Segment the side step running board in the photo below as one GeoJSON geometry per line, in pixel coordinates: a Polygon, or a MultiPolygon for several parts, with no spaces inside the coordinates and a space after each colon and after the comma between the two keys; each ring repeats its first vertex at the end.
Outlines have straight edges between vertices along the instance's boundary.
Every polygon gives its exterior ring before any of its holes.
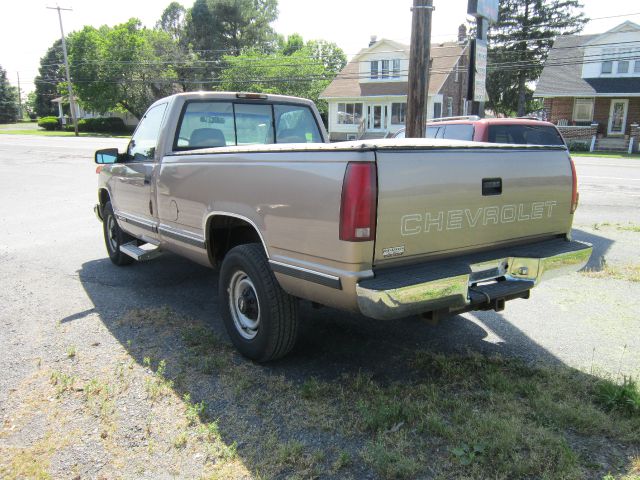
{"type": "Polygon", "coordinates": [[[148,243],[138,246],[136,241],[134,241],[120,246],[120,251],[138,261],[144,261],[153,259],[159,256],[162,252],[160,251],[158,246],[148,243]]]}

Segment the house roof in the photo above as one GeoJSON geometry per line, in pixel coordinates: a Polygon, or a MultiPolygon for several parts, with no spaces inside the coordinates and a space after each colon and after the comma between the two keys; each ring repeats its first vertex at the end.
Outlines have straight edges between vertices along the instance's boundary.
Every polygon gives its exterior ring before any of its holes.
{"type": "Polygon", "coordinates": [[[558,36],[547,58],[541,75],[536,86],[535,97],[590,96],[617,94],[631,94],[640,93],[640,78],[636,77],[616,78],[609,77],[603,78],[582,78],[583,62],[585,47],[599,45],[598,38],[608,34],[620,32],[622,27],[627,30],[633,27],[640,28],[631,22],[626,22],[603,34],[587,35],[558,36]]]}
{"type": "MultiPolygon", "coordinates": [[[[410,52],[410,46],[386,39],[381,39],[373,45],[360,51],[345,67],[322,93],[319,98],[330,98],[343,97],[347,98],[381,96],[408,95],[408,83],[404,81],[384,81],[360,82],[360,69],[359,65],[363,56],[383,43],[387,43],[391,49],[398,50],[408,57],[410,52]]],[[[465,46],[452,42],[432,46],[432,62],[429,86],[429,95],[435,95],[440,92],[448,76],[452,71],[458,60],[465,50],[465,46]]]]}

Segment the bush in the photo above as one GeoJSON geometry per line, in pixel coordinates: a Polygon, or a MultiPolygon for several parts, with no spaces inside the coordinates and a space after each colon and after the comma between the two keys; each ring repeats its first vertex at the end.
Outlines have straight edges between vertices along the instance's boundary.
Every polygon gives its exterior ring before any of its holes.
{"type": "Polygon", "coordinates": [[[37,125],[42,128],[49,131],[55,130],[59,128],[59,122],[57,117],[50,116],[48,117],[44,117],[39,119],[37,125]]]}
{"type": "Polygon", "coordinates": [[[567,144],[570,151],[577,152],[588,152],[590,148],[590,146],[587,142],[581,141],[568,141],[567,144]]]}
{"type": "Polygon", "coordinates": [[[78,122],[78,127],[80,131],[87,132],[127,132],[128,130],[123,120],[117,117],[98,117],[96,118],[89,118],[83,119],[78,122]]]}

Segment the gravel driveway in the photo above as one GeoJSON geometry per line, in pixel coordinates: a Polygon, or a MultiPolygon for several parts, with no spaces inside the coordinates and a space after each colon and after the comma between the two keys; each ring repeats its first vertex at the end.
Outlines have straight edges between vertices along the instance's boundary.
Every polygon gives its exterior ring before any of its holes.
{"type": "MultiPolygon", "coordinates": [[[[167,374],[159,361],[174,357],[185,341],[172,338],[170,311],[189,325],[209,325],[224,358],[247,376],[222,379],[206,387],[244,391],[243,382],[257,382],[252,369],[268,374],[270,398],[278,398],[278,382],[306,383],[311,378],[327,382],[362,373],[386,383],[406,377],[406,363],[419,349],[449,355],[478,355],[522,359],[527,365],[544,364],[615,377],[640,374],[640,282],[633,280],[633,268],[640,266],[640,234],[639,181],[640,163],[620,162],[610,169],[625,169],[625,176],[610,175],[590,159],[576,159],[579,174],[588,172],[580,186],[584,211],[577,214],[573,238],[594,243],[596,253],[588,267],[594,274],[580,273],[545,283],[533,292],[531,300],[510,302],[502,313],[484,312],[459,315],[433,326],[416,317],[394,322],[379,322],[329,309],[315,310],[304,304],[301,314],[302,329],[299,343],[290,356],[265,367],[256,367],[233,354],[219,318],[216,273],[170,254],[127,268],[116,268],[107,259],[100,225],[93,214],[96,180],[92,158],[94,149],[126,145],[124,140],[81,138],[52,138],[4,135],[0,140],[0,305],[0,414],[5,426],[0,438],[0,470],[7,453],[22,445],[35,446],[29,455],[47,459],[46,469],[53,478],[198,478],[212,455],[229,459],[230,477],[252,477],[257,470],[237,452],[250,447],[256,410],[237,411],[237,432],[246,427],[246,435],[233,439],[219,435],[209,442],[216,453],[189,450],[194,438],[184,438],[185,448],[171,448],[182,443],[180,428],[171,420],[176,408],[189,417],[189,411],[198,410],[197,402],[183,397],[188,390],[196,399],[206,396],[168,383],[190,382],[180,376],[186,367],[166,361],[167,374]],[[127,378],[128,400],[115,406],[109,404],[109,392],[115,378],[127,378]],[[107,443],[117,418],[132,418],[131,427],[116,444],[107,443]],[[47,427],[52,417],[65,419],[64,435],[59,437],[47,427]],[[133,451],[137,452],[126,464],[119,465],[106,459],[133,451]],[[92,405],[91,416],[74,418],[73,413],[83,408],[81,398],[92,405]],[[52,400],[71,391],[63,410],[52,400]],[[162,400],[151,406],[141,406],[156,393],[162,400]],[[155,334],[157,338],[152,348],[143,343],[155,334]],[[140,425],[148,425],[153,434],[145,435],[140,425]],[[604,189],[598,177],[610,177],[604,189]],[[152,309],[152,320],[142,312],[152,309]]],[[[291,449],[305,477],[317,477],[314,465],[338,465],[340,458],[355,458],[348,440],[328,461],[291,449]]],[[[314,430],[315,440],[273,419],[276,431],[283,429],[324,451],[331,442],[321,428],[314,430]]],[[[352,460],[348,476],[377,478],[381,471],[352,460]]],[[[608,468],[628,468],[624,463],[617,466],[603,460],[608,468]]]]}

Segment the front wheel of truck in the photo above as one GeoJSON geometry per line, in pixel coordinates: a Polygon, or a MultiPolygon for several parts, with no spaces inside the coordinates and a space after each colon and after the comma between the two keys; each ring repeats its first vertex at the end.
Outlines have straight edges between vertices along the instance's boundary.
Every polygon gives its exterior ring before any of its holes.
{"type": "Polygon", "coordinates": [[[135,260],[121,251],[120,246],[136,239],[121,230],[118,224],[110,201],[105,204],[103,211],[103,230],[105,243],[110,260],[116,265],[120,266],[129,265],[135,260]]]}
{"type": "Polygon", "coordinates": [[[297,339],[298,325],[298,300],[284,292],[277,281],[270,267],[262,246],[258,244],[247,244],[238,246],[229,251],[222,262],[219,283],[219,298],[225,327],[234,345],[245,356],[258,362],[266,362],[285,356],[293,347],[297,339]]]}

